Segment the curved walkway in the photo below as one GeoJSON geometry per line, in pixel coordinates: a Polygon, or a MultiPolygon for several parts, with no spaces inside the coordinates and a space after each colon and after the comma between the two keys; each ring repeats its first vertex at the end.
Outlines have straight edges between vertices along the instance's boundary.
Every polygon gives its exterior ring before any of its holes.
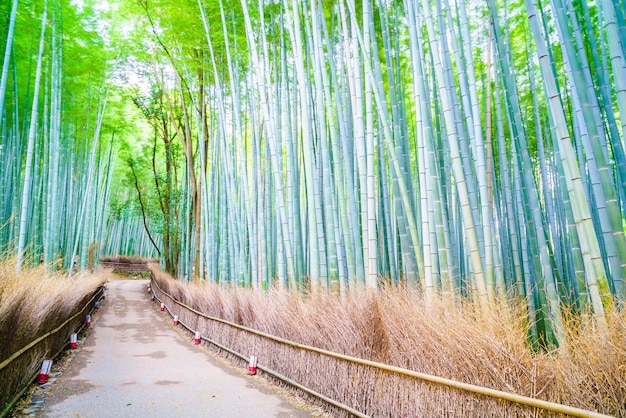
{"type": "Polygon", "coordinates": [[[264,417],[308,417],[312,415],[293,405],[262,380],[230,369],[204,350],[194,345],[191,338],[186,339],[173,329],[167,317],[161,314],[148,299],[145,280],[116,280],[109,283],[109,293],[84,345],[74,357],[68,368],[51,387],[42,410],[44,417],[241,417],[245,416],[264,417]]]}

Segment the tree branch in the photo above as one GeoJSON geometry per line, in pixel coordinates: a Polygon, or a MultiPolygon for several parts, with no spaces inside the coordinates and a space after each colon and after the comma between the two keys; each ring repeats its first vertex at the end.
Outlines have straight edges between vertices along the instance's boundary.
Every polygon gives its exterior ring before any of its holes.
{"type": "Polygon", "coordinates": [[[129,160],[128,162],[132,172],[134,178],[134,182],[138,195],[138,197],[142,213],[143,224],[146,231],[151,242],[157,251],[160,258],[161,256],[161,252],[159,248],[155,242],[149,230],[146,217],[145,208],[142,199],[140,188],[138,182],[138,178],[135,171],[134,164],[133,160],[129,160]]]}

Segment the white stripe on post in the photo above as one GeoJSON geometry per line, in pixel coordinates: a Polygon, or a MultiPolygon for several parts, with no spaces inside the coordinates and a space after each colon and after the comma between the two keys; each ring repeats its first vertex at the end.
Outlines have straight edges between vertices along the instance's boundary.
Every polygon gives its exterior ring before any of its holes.
{"type": "Polygon", "coordinates": [[[248,367],[248,375],[255,375],[257,371],[257,356],[254,354],[250,356],[250,359],[248,367]]]}
{"type": "Polygon", "coordinates": [[[52,359],[45,359],[42,364],[42,367],[40,373],[38,377],[38,383],[42,384],[47,382],[48,380],[52,364],[52,359]]]}

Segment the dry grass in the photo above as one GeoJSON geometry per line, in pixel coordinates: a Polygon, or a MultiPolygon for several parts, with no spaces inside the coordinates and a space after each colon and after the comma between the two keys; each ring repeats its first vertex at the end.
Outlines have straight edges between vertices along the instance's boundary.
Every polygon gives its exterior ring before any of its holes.
{"type": "MultiPolygon", "coordinates": [[[[303,295],[281,290],[258,292],[237,288],[222,288],[212,285],[187,284],[170,279],[154,268],[153,273],[160,286],[179,300],[200,311],[300,343],[469,383],[619,416],[626,416],[626,312],[609,313],[610,333],[605,340],[580,319],[568,321],[568,347],[549,353],[533,353],[528,346],[526,325],[522,310],[500,305],[486,315],[469,302],[460,306],[439,299],[428,304],[420,297],[400,289],[386,289],[376,293],[356,292],[344,298],[330,294],[303,295]]],[[[217,323],[201,319],[175,306],[170,306],[182,321],[213,339],[241,353],[258,355],[260,363],[328,396],[373,416],[510,416],[555,416],[546,413],[457,390],[449,389],[393,374],[328,358],[256,337],[217,323]]]]}
{"type": "MultiPolygon", "coordinates": [[[[102,274],[79,274],[69,279],[65,275],[48,273],[43,267],[23,270],[17,274],[14,260],[0,262],[0,363],[36,338],[57,327],[81,309],[104,279],[102,274]]],[[[0,404],[3,409],[38,369],[43,358],[51,355],[68,342],[70,333],[74,331],[85,318],[80,317],[71,322],[55,335],[41,342],[0,371],[0,404]]]]}
{"type": "Polygon", "coordinates": [[[147,275],[147,263],[158,263],[158,260],[144,258],[133,256],[117,256],[115,257],[102,257],[100,260],[100,265],[104,268],[112,269],[116,273],[120,273],[126,275],[147,275]]]}
{"type": "Polygon", "coordinates": [[[158,263],[158,259],[149,259],[136,256],[117,256],[113,257],[102,257],[98,260],[102,263],[122,263],[141,264],[150,262],[154,262],[158,263]]]}

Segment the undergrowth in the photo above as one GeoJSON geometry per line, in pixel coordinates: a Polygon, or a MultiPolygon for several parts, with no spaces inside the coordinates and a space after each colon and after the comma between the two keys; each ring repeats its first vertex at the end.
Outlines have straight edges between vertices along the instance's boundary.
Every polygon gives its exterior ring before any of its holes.
{"type": "MultiPolygon", "coordinates": [[[[528,342],[528,326],[523,307],[498,304],[487,314],[471,302],[455,302],[441,298],[426,302],[420,295],[402,289],[386,288],[376,292],[356,291],[342,297],[332,294],[302,294],[279,289],[263,292],[205,284],[185,283],[173,280],[154,268],[153,272],[159,284],[176,299],[204,313],[303,344],[464,382],[622,417],[626,416],[626,312],[608,312],[609,333],[605,336],[600,335],[589,320],[573,316],[566,321],[567,341],[566,346],[551,351],[534,352],[528,342]]],[[[203,320],[180,310],[179,315],[206,335],[244,353],[256,352],[262,363],[309,387],[373,416],[552,416],[541,412],[457,390],[449,389],[364,367],[353,367],[342,362],[273,343],[258,337],[250,337],[219,324],[203,320]]]]}
{"type": "MultiPolygon", "coordinates": [[[[42,335],[54,329],[64,322],[84,306],[104,279],[103,274],[93,274],[81,273],[69,278],[64,274],[47,271],[43,266],[25,269],[17,273],[14,260],[0,262],[0,363],[42,335]]],[[[53,353],[69,341],[69,336],[85,318],[81,317],[74,320],[52,337],[46,339],[18,358],[0,371],[0,404],[6,406],[40,366],[43,359],[53,353]]]]}

